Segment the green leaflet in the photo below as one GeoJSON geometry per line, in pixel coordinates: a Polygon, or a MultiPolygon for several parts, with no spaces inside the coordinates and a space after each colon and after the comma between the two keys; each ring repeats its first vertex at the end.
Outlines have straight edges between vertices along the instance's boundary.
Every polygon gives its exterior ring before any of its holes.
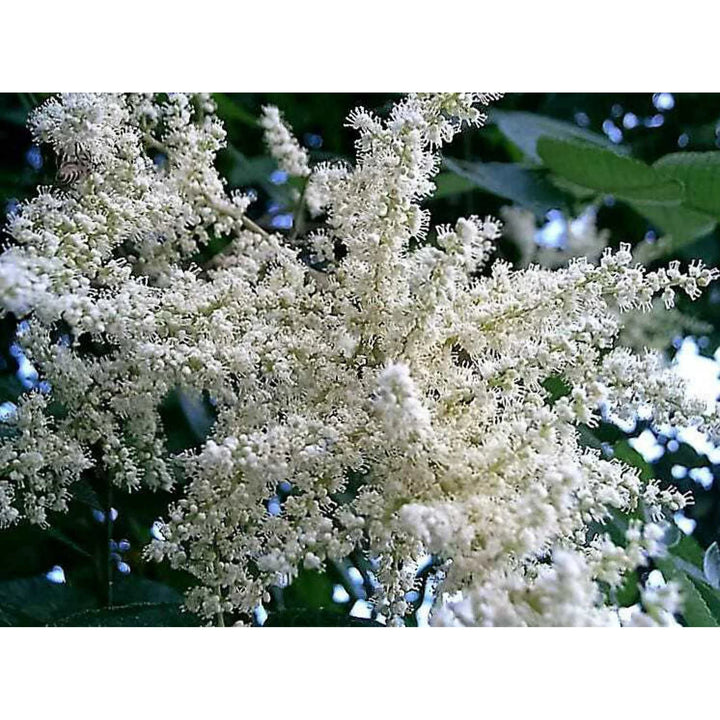
{"type": "Polygon", "coordinates": [[[638,212],[649,220],[663,232],[668,237],[669,245],[664,254],[675,252],[684,245],[712,231],[716,224],[716,218],[683,205],[650,203],[639,201],[633,201],[629,204],[638,212]]]}
{"type": "Polygon", "coordinates": [[[321,608],[312,610],[295,609],[270,613],[264,627],[384,627],[381,623],[367,619],[352,617],[330,609],[321,608]]]}
{"type": "Polygon", "coordinates": [[[182,610],[182,606],[178,603],[134,603],[126,605],[87,610],[64,617],[51,624],[55,626],[66,627],[195,627],[204,624],[196,615],[182,610]]]}
{"type": "MultiPolygon", "coordinates": [[[[545,136],[561,139],[580,140],[601,147],[609,148],[615,146],[604,136],[584,129],[572,124],[533,113],[493,110],[490,115],[490,120],[495,123],[503,134],[526,155],[529,160],[536,163],[541,163],[541,158],[537,150],[538,139],[545,136]]],[[[616,152],[625,152],[625,149],[618,148],[616,152]]]]}
{"type": "Polygon", "coordinates": [[[695,210],[712,216],[720,220],[720,152],[685,152],[667,155],[656,162],[652,167],[667,178],[682,182],[685,187],[685,205],[695,210]]]}
{"type": "Polygon", "coordinates": [[[624,200],[663,204],[674,203],[679,204],[683,197],[683,187],[680,182],[639,161],[591,144],[574,140],[564,140],[548,137],[540,137],[537,144],[538,152],[547,167],[560,176],[576,184],[596,191],[600,193],[612,194],[624,200]]]}
{"type": "Polygon", "coordinates": [[[550,182],[545,171],[537,168],[510,163],[490,163],[470,162],[447,158],[444,163],[447,168],[487,192],[507,199],[521,206],[532,210],[542,217],[549,209],[558,208],[566,209],[568,205],[568,195],[550,182]]]}

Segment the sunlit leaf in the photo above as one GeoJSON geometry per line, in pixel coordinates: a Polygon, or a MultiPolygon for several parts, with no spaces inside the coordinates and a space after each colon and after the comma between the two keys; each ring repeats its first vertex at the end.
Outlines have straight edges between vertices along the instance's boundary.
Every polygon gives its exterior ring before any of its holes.
{"type": "Polygon", "coordinates": [[[474,184],[483,190],[511,201],[540,215],[544,215],[550,208],[568,208],[568,196],[549,181],[544,171],[534,168],[511,163],[476,163],[448,158],[444,161],[446,167],[474,184]]]}
{"type": "Polygon", "coordinates": [[[685,244],[712,231],[717,222],[715,218],[682,205],[651,203],[632,201],[631,206],[658,228],[669,238],[664,245],[666,255],[675,252],[685,244]]]}
{"type": "Polygon", "coordinates": [[[615,148],[617,152],[626,152],[625,148],[617,148],[603,135],[595,133],[566,122],[533,113],[495,110],[490,113],[490,120],[496,123],[503,134],[520,149],[532,161],[540,163],[541,158],[537,151],[537,143],[539,138],[545,136],[561,139],[572,139],[579,140],[602,147],[615,148]]]}
{"type": "Polygon", "coordinates": [[[707,603],[691,578],[686,573],[679,569],[672,559],[656,559],[656,564],[661,571],[666,580],[671,580],[676,582],[680,585],[683,601],[682,614],[687,624],[692,627],[718,627],[718,622],[711,611],[707,603]]]}
{"type": "Polygon", "coordinates": [[[684,152],[666,155],[655,163],[653,167],[665,176],[682,182],[685,187],[685,205],[699,211],[720,219],[720,152],[684,152]]]}
{"type": "Polygon", "coordinates": [[[538,153],[547,167],[557,174],[579,185],[604,194],[612,194],[622,199],[665,204],[674,202],[679,204],[683,196],[683,188],[681,183],[664,175],[657,170],[639,161],[587,143],[542,137],[538,141],[538,153]]]}

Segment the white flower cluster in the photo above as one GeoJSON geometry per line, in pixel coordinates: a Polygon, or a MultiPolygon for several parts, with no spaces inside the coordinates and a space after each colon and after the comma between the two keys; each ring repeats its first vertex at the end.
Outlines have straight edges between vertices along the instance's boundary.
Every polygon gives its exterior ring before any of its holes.
{"type": "Polygon", "coordinates": [[[264,106],[260,124],[264,131],[265,142],[271,154],[278,162],[279,167],[291,176],[304,177],[310,174],[307,151],[300,146],[298,142],[282,119],[278,108],[274,106],[264,106]]]}
{"type": "MultiPolygon", "coordinates": [[[[32,119],[36,135],[61,153],[87,159],[87,171],[64,191],[43,189],[8,222],[14,245],[0,256],[0,304],[26,321],[19,342],[51,389],[52,407],[38,391],[24,395],[0,445],[0,523],[46,520],[41,508],[62,509],[71,483],[89,470],[126,489],[168,487],[181,478],[185,496],[172,508],[148,555],[194,574],[198,583],[187,596],[188,607],[209,619],[227,610],[250,616],[274,586],[290,583],[301,567],[319,569],[358,550],[367,554],[377,588],[374,604],[392,623],[400,623],[422,559],[432,552],[438,562],[436,624],[605,624],[614,615],[601,590],[657,551],[654,525],[632,527],[624,548],[590,531],[616,511],[632,511],[645,501],[655,515],[683,507],[688,500],[677,492],[642,483],[635,469],[581,445],[576,425],[595,422],[601,411],[627,412],[650,403],[660,423],[669,419],[713,425],[656,357],[614,349],[623,311],[645,309],[659,293],[669,302],[676,287],[693,297],[718,274],[697,264],[649,273],[634,264],[627,247],[603,254],[598,265],[579,258],[560,270],[488,264],[501,224],[473,216],[433,231],[421,202],[433,192],[439,148],[466,124],[481,125],[489,94],[412,95],[396,104],[386,120],[359,109],[348,122],[359,133],[357,165],[320,165],[309,175],[307,201],[315,212],[327,212],[326,228],[305,239],[312,252],[326,259],[322,272],[307,265],[297,244],[263,231],[246,218],[247,198],[227,195],[212,162],[225,137],[209,98],[201,96],[70,95],[45,103],[32,119]],[[171,390],[211,398],[217,417],[202,448],[174,455],[168,451],[159,407],[171,390]],[[231,240],[221,255],[201,269],[193,263],[197,253],[214,236],[231,240]],[[543,382],[555,374],[564,377],[570,393],[554,402],[543,382]]],[[[275,112],[264,111],[272,149],[303,175],[305,164],[275,112]]]]}

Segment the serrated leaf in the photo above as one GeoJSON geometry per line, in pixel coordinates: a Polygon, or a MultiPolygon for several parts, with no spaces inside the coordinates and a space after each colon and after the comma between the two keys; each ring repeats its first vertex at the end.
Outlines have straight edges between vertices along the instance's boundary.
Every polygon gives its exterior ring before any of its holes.
{"type": "Polygon", "coordinates": [[[682,575],[675,578],[681,584],[683,600],[682,613],[688,625],[692,627],[718,627],[718,624],[703,596],[698,589],[693,581],[686,575],[682,575]]]}
{"type": "Polygon", "coordinates": [[[666,204],[673,203],[679,204],[683,196],[683,187],[681,183],[664,175],[654,168],[639,161],[590,144],[547,137],[540,137],[537,144],[538,153],[547,167],[557,174],[578,185],[595,190],[599,193],[612,194],[624,200],[666,204]]]}
{"type": "Polygon", "coordinates": [[[696,540],[690,536],[683,536],[678,544],[672,548],[672,555],[685,561],[698,569],[702,567],[704,553],[702,548],[696,540]]]}
{"type": "Polygon", "coordinates": [[[653,167],[665,176],[682,182],[685,187],[685,204],[689,207],[708,214],[720,219],[720,152],[684,152],[667,155],[657,161],[653,167]]]}
{"type": "Polygon", "coordinates": [[[22,610],[14,606],[0,606],[0,627],[34,627],[42,624],[34,618],[22,612],[22,610]]]}
{"type": "Polygon", "coordinates": [[[197,616],[183,610],[181,605],[176,603],[134,603],[126,605],[87,610],[64,617],[51,623],[53,626],[64,627],[196,627],[204,624],[197,616]]]}
{"type": "Polygon", "coordinates": [[[266,627],[384,627],[381,623],[372,620],[354,617],[339,613],[331,609],[316,609],[312,610],[295,609],[270,613],[264,625],[266,627]]]}
{"type": "Polygon", "coordinates": [[[95,600],[91,595],[69,585],[52,583],[44,576],[7,581],[0,583],[0,606],[6,614],[16,615],[20,613],[31,624],[41,625],[51,622],[60,617],[95,606],[95,600]]]}
{"type": "Polygon", "coordinates": [[[532,210],[542,216],[550,209],[568,207],[568,196],[549,181],[544,171],[538,169],[511,163],[476,163],[448,158],[444,161],[446,167],[485,191],[511,201],[521,206],[532,210]]]}
{"type": "MultiPolygon", "coordinates": [[[[490,115],[491,122],[495,122],[502,133],[528,157],[533,162],[540,163],[541,159],[537,151],[537,142],[540,137],[547,136],[562,139],[576,139],[602,147],[615,147],[605,136],[587,130],[566,122],[534,113],[493,110],[490,115]]],[[[617,152],[626,152],[625,148],[617,148],[617,152]]]]}
{"type": "Polygon", "coordinates": [[[704,555],[703,562],[703,569],[704,575],[707,581],[712,587],[716,589],[720,588],[720,549],[717,542],[713,542],[707,549],[704,555]]]}
{"type": "Polygon", "coordinates": [[[716,590],[710,587],[705,583],[690,577],[691,581],[702,597],[716,622],[720,623],[720,593],[716,590]]]}
{"type": "Polygon", "coordinates": [[[692,627],[718,627],[718,623],[703,596],[698,589],[693,579],[677,567],[671,558],[656,559],[655,563],[662,573],[666,580],[673,580],[680,585],[683,602],[682,607],[682,614],[687,624],[692,627]]]}

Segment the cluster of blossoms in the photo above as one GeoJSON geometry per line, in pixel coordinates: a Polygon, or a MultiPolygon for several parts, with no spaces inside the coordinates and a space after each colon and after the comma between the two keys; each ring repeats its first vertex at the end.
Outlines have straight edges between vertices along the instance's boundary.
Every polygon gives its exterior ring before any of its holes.
{"type": "MultiPolygon", "coordinates": [[[[18,341],[51,390],[25,393],[0,442],[0,526],[23,519],[44,524],[47,511],[65,508],[73,482],[90,472],[128,490],[182,486],[184,495],[173,507],[146,554],[189,572],[198,580],[185,602],[207,620],[227,611],[250,617],[275,586],[290,583],[301,567],[318,570],[359,550],[368,558],[376,585],[375,606],[391,623],[401,623],[423,559],[435,558],[435,624],[610,624],[619,616],[603,591],[621,584],[624,574],[662,552],[662,526],[650,520],[630,524],[624,545],[614,544],[601,528],[613,513],[646,510],[654,520],[685,507],[686,496],[641,481],[635,469],[582,445],[576,427],[597,422],[602,411],[626,416],[643,407],[658,422],[681,422],[713,430],[716,417],[691,399],[659,356],[615,347],[623,313],[648,308],[658,294],[670,306],[678,289],[694,298],[717,274],[697,264],[648,272],[634,263],[628,247],[604,251],[597,264],[579,258],[556,270],[532,266],[519,270],[490,257],[501,223],[473,216],[433,230],[422,202],[432,194],[439,150],[465,125],[481,126],[492,94],[412,95],[396,104],[385,120],[359,109],[348,120],[358,134],[356,164],[307,166],[307,157],[275,109],[265,108],[262,123],[271,152],[288,173],[308,176],[305,199],[311,212],[326,215],[325,228],[293,242],[262,230],[247,217],[248,196],[228,195],[213,163],[226,135],[207,96],[68,95],[46,102],[31,119],[34,136],[83,168],[67,190],[44,188],[8,220],[12,244],[0,257],[0,305],[24,320],[18,341]],[[171,391],[210,398],[217,417],[200,449],[174,454],[168,451],[159,407],[171,391]],[[212,237],[229,241],[222,252],[200,268],[195,259],[212,237]],[[555,402],[542,383],[557,374],[570,391],[555,402]]],[[[650,592],[631,624],[670,623],[679,601],[673,586],[650,592]]]]}
{"type": "MultiPolygon", "coordinates": [[[[519,255],[517,267],[525,267],[533,263],[548,268],[557,268],[565,266],[575,259],[583,257],[588,261],[597,262],[610,241],[610,234],[607,229],[599,230],[596,223],[596,208],[590,205],[577,218],[568,218],[558,211],[553,211],[549,222],[542,227],[538,226],[534,212],[515,206],[501,208],[500,215],[504,222],[503,236],[512,241],[519,255]]],[[[655,298],[649,311],[620,318],[619,344],[639,350],[647,348],[662,350],[676,337],[686,334],[701,335],[709,333],[712,329],[709,324],[682,312],[673,305],[672,301],[666,302],[660,297],[655,298]]],[[[662,238],[654,243],[644,243],[638,246],[634,254],[636,261],[647,262],[658,259],[663,254],[657,252],[660,248],[667,249],[666,239],[662,238]]]]}

